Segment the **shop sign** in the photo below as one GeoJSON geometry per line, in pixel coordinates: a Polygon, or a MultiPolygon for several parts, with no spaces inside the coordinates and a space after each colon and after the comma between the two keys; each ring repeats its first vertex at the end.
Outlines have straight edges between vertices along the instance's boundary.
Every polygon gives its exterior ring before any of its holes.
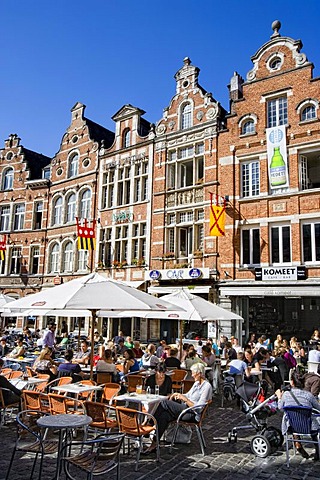
{"type": "Polygon", "coordinates": [[[304,266],[297,266],[291,267],[283,266],[283,267],[280,266],[276,267],[271,267],[255,268],[255,280],[260,281],[283,281],[306,280],[306,270],[304,266]]]}
{"type": "Polygon", "coordinates": [[[60,285],[62,282],[62,277],[57,276],[55,277],[54,277],[53,281],[54,285],[60,285]]]}
{"type": "Polygon", "coordinates": [[[145,276],[145,280],[174,280],[172,281],[179,280],[186,280],[204,278],[210,278],[209,268],[205,268],[201,269],[196,268],[186,269],[181,268],[174,269],[152,270],[146,271],[145,276]]]}

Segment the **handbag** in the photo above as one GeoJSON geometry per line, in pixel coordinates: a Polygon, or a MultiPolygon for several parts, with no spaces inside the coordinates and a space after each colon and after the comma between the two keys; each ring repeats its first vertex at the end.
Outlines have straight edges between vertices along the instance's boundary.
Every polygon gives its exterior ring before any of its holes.
{"type": "MultiPolygon", "coordinates": [[[[175,440],[175,443],[186,444],[191,444],[192,430],[191,426],[181,425],[179,425],[175,440]]],[[[176,425],[174,422],[173,424],[169,425],[165,433],[165,442],[170,443],[172,442],[173,438],[173,436],[176,425]]]]}

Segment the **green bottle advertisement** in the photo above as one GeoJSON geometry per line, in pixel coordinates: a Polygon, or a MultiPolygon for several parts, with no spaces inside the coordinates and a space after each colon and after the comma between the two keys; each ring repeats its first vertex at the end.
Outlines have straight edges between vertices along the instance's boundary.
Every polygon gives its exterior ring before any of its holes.
{"type": "Polygon", "coordinates": [[[282,155],[280,151],[280,147],[274,147],[274,152],[271,160],[270,167],[270,183],[271,187],[278,187],[286,184],[287,182],[286,165],[282,155]]]}

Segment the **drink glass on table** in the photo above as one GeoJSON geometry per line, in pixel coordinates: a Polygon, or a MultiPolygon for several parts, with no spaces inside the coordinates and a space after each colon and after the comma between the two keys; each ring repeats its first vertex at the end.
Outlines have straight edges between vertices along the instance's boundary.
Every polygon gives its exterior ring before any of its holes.
{"type": "Polygon", "coordinates": [[[138,384],[136,387],[136,393],[138,394],[142,394],[142,384],[138,384]]]}

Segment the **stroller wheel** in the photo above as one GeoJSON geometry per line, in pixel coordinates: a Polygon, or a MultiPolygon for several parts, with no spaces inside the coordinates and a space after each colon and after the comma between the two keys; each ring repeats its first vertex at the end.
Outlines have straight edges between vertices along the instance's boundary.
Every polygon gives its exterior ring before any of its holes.
{"type": "Polygon", "coordinates": [[[263,433],[268,439],[271,445],[276,449],[282,445],[284,440],[284,438],[280,430],[274,427],[270,426],[265,429],[263,433]]]}
{"type": "Polygon", "coordinates": [[[252,438],[250,446],[251,446],[251,450],[257,457],[264,458],[268,456],[271,452],[271,446],[269,441],[265,436],[261,435],[257,435],[252,438]]]}

